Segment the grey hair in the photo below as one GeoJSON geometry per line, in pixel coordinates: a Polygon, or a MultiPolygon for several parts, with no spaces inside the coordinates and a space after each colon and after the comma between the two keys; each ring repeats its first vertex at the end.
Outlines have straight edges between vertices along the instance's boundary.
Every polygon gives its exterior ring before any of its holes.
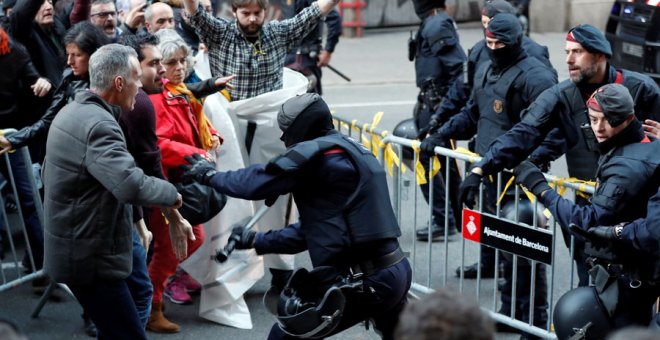
{"type": "Polygon", "coordinates": [[[99,48],[96,52],[93,53],[89,60],[90,89],[103,92],[112,88],[115,78],[118,76],[128,79],[131,73],[131,67],[130,58],[131,56],[137,59],[137,54],[134,49],[120,44],[109,44],[99,48]]]}
{"type": "Polygon", "coordinates": [[[187,69],[187,74],[190,74],[195,64],[195,60],[190,47],[174,29],[161,29],[153,34],[160,39],[159,48],[163,57],[163,61],[170,59],[177,51],[182,50],[186,53],[187,69]]]}

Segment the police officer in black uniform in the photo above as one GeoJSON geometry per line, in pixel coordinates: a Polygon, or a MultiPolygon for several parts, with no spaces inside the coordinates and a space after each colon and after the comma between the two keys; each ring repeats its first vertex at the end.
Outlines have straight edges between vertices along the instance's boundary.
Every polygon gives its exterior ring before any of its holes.
{"type": "MultiPolygon", "coordinates": [[[[268,163],[253,165],[242,170],[216,173],[214,165],[198,157],[188,160],[193,164],[184,176],[210,186],[229,196],[252,200],[267,199],[292,192],[300,214],[300,221],[282,229],[259,233],[239,227],[234,229],[230,239],[237,240],[236,248],[255,248],[258,254],[275,253],[293,254],[308,250],[314,267],[331,266],[342,275],[359,275],[363,282],[360,291],[346,295],[346,305],[339,325],[332,333],[336,333],[364,320],[374,319],[375,328],[381,332],[384,339],[391,339],[400,312],[406,301],[406,295],[411,283],[411,267],[402,254],[397,238],[401,235],[390,201],[384,169],[369,151],[348,137],[334,130],[331,114],[325,102],[316,94],[307,93],[291,99],[283,104],[278,115],[278,123],[283,132],[282,139],[289,150],[268,163]]],[[[272,327],[269,339],[287,338],[279,325],[272,327]]]]}
{"type": "MultiPolygon", "coordinates": [[[[522,27],[515,15],[504,13],[493,16],[486,30],[486,52],[490,60],[477,71],[473,91],[470,99],[460,113],[454,116],[435,133],[424,140],[421,144],[421,149],[431,153],[437,145],[444,145],[449,138],[467,140],[476,135],[476,153],[486,152],[490,143],[520,121],[525,108],[542,92],[557,83],[556,73],[534,57],[529,57],[522,46],[523,34],[522,27]]],[[[529,322],[531,267],[527,261],[520,261],[518,268],[517,297],[515,309],[515,315],[525,322],[529,322]]],[[[534,325],[545,328],[547,321],[547,293],[545,267],[539,264],[537,270],[534,309],[534,325]]],[[[504,258],[503,262],[506,282],[502,290],[501,298],[503,303],[500,312],[509,316],[512,302],[511,296],[513,264],[504,258]]],[[[486,205],[485,211],[495,214],[498,197],[496,182],[484,180],[488,197],[483,200],[486,205]]],[[[555,152],[549,151],[545,146],[537,149],[533,154],[535,159],[548,162],[554,159],[555,152]]],[[[560,150],[563,140],[546,141],[560,150]]],[[[501,206],[514,205],[515,201],[509,196],[501,206]]]]}
{"type": "MultiPolygon", "coordinates": [[[[447,121],[455,114],[459,112],[465,105],[473,87],[476,70],[490,60],[487,53],[486,40],[484,38],[478,42],[469,50],[467,63],[467,80],[465,84],[465,92],[468,96],[455,96],[447,95],[439,106],[431,120],[431,124],[437,128],[447,121]]],[[[482,247],[481,254],[480,268],[478,262],[463,268],[463,274],[465,279],[472,279],[477,277],[477,271],[481,269],[481,278],[490,278],[494,277],[495,267],[495,251],[489,247],[482,247]]],[[[522,47],[529,56],[537,59],[556,75],[556,71],[551,64],[547,47],[539,44],[527,36],[523,36],[522,43],[522,47]]],[[[516,14],[516,10],[509,2],[502,0],[495,0],[491,1],[487,0],[484,4],[482,11],[482,23],[485,30],[492,17],[499,13],[503,13],[516,14]]],[[[460,276],[461,267],[456,269],[456,275],[460,276]]],[[[429,133],[433,133],[435,129],[430,129],[429,133]]],[[[470,150],[474,151],[473,146],[470,150]]]]}
{"type": "MultiPolygon", "coordinates": [[[[613,68],[607,61],[612,52],[608,41],[598,29],[588,24],[584,24],[575,27],[568,32],[566,40],[566,60],[569,70],[570,78],[543,92],[528,109],[524,119],[504,135],[495,140],[483,157],[471,171],[470,175],[465,178],[460,191],[461,198],[469,196],[469,193],[477,190],[482,177],[493,174],[505,168],[513,168],[531,154],[543,141],[548,133],[559,133],[565,141],[567,149],[566,156],[569,175],[584,180],[594,180],[598,161],[595,137],[590,127],[585,102],[594,90],[607,83],[620,83],[629,89],[635,101],[635,113],[640,122],[647,118],[658,120],[657,107],[660,107],[660,91],[654,81],[647,76],[635,72],[613,68]]],[[[574,254],[580,279],[580,285],[587,285],[588,279],[585,258],[580,256],[579,240],[576,240],[576,250],[574,254]]],[[[562,227],[566,244],[569,244],[568,231],[562,227]]]]}
{"type": "MultiPolygon", "coordinates": [[[[322,94],[322,89],[321,82],[322,72],[321,68],[328,65],[332,54],[342,32],[342,18],[337,10],[333,9],[329,13],[322,22],[321,22],[308,33],[297,46],[293,47],[286,57],[285,64],[288,67],[300,72],[310,79],[308,92],[312,92],[322,94]],[[323,31],[324,27],[323,22],[327,28],[327,33],[325,45],[323,47],[323,31]]],[[[283,6],[283,13],[285,18],[291,18],[310,5],[317,0],[294,0],[292,6],[283,6]]]]}
{"type": "MultiPolygon", "coordinates": [[[[590,233],[621,241],[624,227],[616,224],[632,221],[647,216],[647,202],[657,191],[660,184],[660,141],[649,139],[644,133],[641,122],[635,117],[633,99],[628,88],[616,83],[603,85],[586,102],[590,124],[600,156],[596,174],[598,183],[590,205],[581,206],[561,197],[557,192],[551,189],[539,169],[527,160],[513,170],[517,182],[523,185],[536,195],[541,203],[549,209],[558,223],[566,229],[572,224],[590,233]],[[599,227],[608,225],[616,227],[599,227]]],[[[614,263],[624,263],[623,267],[618,269],[608,264],[609,277],[596,275],[594,282],[599,293],[607,290],[606,282],[615,278],[619,296],[608,294],[601,296],[604,305],[611,305],[613,309],[610,315],[613,329],[634,325],[648,326],[652,316],[651,308],[660,292],[655,280],[656,273],[649,269],[655,265],[655,261],[644,256],[632,256],[629,249],[613,248],[614,263]]]]}
{"type": "MultiPolygon", "coordinates": [[[[434,112],[440,104],[443,97],[452,97],[465,96],[463,85],[463,65],[466,57],[460,44],[456,26],[452,18],[445,12],[445,0],[413,0],[416,13],[422,21],[415,39],[411,41],[409,59],[415,61],[416,83],[420,91],[413,115],[418,131],[426,129],[434,112]]],[[[460,202],[455,198],[461,181],[455,161],[445,165],[445,157],[440,157],[441,167],[450,166],[450,174],[449,189],[445,187],[445,181],[440,171],[433,180],[433,192],[434,202],[430,203],[433,208],[433,222],[431,228],[431,238],[443,237],[445,233],[444,225],[445,213],[448,220],[448,226],[447,235],[456,234],[456,223],[461,211],[460,202]],[[450,200],[449,210],[445,211],[445,189],[448,189],[450,200]]],[[[420,240],[429,240],[429,227],[425,226],[417,230],[416,236],[420,240]]],[[[422,153],[420,160],[427,173],[430,156],[422,153]]],[[[427,203],[429,198],[429,188],[427,183],[420,186],[427,203]]]]}

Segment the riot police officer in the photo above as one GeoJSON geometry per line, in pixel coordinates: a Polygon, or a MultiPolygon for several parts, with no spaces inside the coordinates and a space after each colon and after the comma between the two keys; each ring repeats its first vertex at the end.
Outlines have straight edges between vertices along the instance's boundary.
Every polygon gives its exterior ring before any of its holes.
{"type": "MultiPolygon", "coordinates": [[[[504,13],[495,15],[490,22],[485,32],[486,36],[487,54],[490,60],[483,65],[476,74],[474,88],[470,99],[460,113],[454,116],[435,133],[424,140],[420,147],[427,152],[433,152],[433,148],[450,139],[470,139],[476,132],[476,153],[484,153],[492,141],[507,131],[521,120],[521,113],[542,92],[558,82],[555,73],[535,58],[528,56],[522,46],[523,34],[522,28],[517,18],[513,14],[504,13]]],[[[527,261],[522,261],[518,268],[517,299],[514,313],[524,321],[529,319],[531,267],[527,261]]],[[[534,325],[545,327],[547,320],[547,290],[545,276],[545,267],[539,264],[536,279],[534,325]]],[[[511,277],[513,270],[513,264],[505,259],[504,264],[507,284],[504,285],[501,296],[503,304],[500,312],[509,315],[511,308],[511,277]]],[[[485,180],[487,199],[483,200],[486,205],[485,211],[495,214],[498,196],[496,183],[485,180]]],[[[554,153],[541,146],[533,153],[534,158],[545,163],[554,159],[554,153]]],[[[515,201],[509,197],[502,205],[504,210],[508,210],[507,205],[514,205],[515,201]]],[[[554,143],[560,148],[563,140],[548,140],[547,144],[554,143]]]]}
{"type": "MultiPolygon", "coordinates": [[[[476,70],[480,68],[483,64],[489,61],[485,38],[478,42],[469,50],[467,64],[467,80],[465,84],[465,92],[468,96],[472,91],[476,70]]],[[[463,277],[467,279],[472,279],[477,277],[478,270],[481,270],[481,277],[486,278],[490,278],[494,277],[495,252],[492,248],[486,247],[482,247],[480,255],[481,259],[479,269],[479,262],[463,267],[463,277]]],[[[429,125],[439,126],[450,119],[455,114],[465,106],[467,100],[467,96],[454,96],[448,95],[444,99],[436,111],[429,125]]],[[[491,1],[485,1],[482,11],[482,23],[485,30],[492,17],[499,13],[503,13],[516,14],[516,9],[509,3],[503,0],[495,0],[491,1]]],[[[539,44],[534,41],[527,36],[523,36],[522,42],[522,46],[528,56],[536,58],[546,66],[548,70],[552,70],[556,78],[556,73],[549,60],[549,55],[547,47],[539,44]]],[[[456,268],[456,275],[460,276],[461,268],[456,268]]],[[[430,133],[435,132],[431,128],[430,133]]]]}
{"type": "MultiPolygon", "coordinates": [[[[584,180],[594,180],[596,171],[598,155],[595,146],[595,137],[590,128],[585,102],[591,93],[600,86],[610,83],[620,83],[629,89],[635,101],[635,113],[642,122],[647,118],[657,120],[658,114],[656,108],[660,106],[660,91],[654,81],[647,76],[635,72],[617,69],[608,64],[608,59],[612,53],[608,41],[598,29],[588,24],[573,27],[566,36],[566,60],[569,70],[570,78],[543,92],[528,109],[524,119],[504,135],[496,139],[465,179],[460,190],[460,197],[467,197],[471,191],[477,190],[482,177],[495,173],[505,168],[512,168],[530,155],[543,141],[548,133],[558,133],[565,140],[567,149],[566,156],[569,175],[584,180]]],[[[581,285],[586,285],[588,281],[584,259],[576,259],[581,285]]],[[[568,244],[568,231],[562,227],[566,243],[568,244]]]]}
{"type": "MultiPolygon", "coordinates": [[[[445,12],[445,0],[413,0],[416,13],[422,21],[415,39],[411,41],[409,60],[415,60],[416,84],[420,91],[413,115],[418,131],[426,128],[430,121],[431,116],[437,108],[443,97],[452,96],[466,96],[463,87],[463,65],[466,57],[460,44],[456,26],[452,18],[445,12]]],[[[443,237],[445,233],[444,225],[445,213],[448,221],[447,235],[456,234],[456,221],[461,211],[460,205],[455,196],[460,184],[460,178],[455,161],[445,165],[445,159],[441,157],[441,167],[450,166],[450,175],[449,188],[445,188],[445,182],[440,171],[433,180],[433,192],[434,202],[428,202],[433,208],[431,231],[431,238],[443,237]],[[449,190],[450,203],[449,210],[445,212],[445,190],[449,190]]],[[[426,226],[417,230],[416,236],[420,240],[429,240],[429,228],[426,226]]],[[[430,156],[422,153],[420,160],[427,173],[430,156]]],[[[429,188],[427,183],[420,186],[427,203],[429,199],[429,188]]]]}
{"type": "MultiPolygon", "coordinates": [[[[300,213],[300,221],[282,229],[259,233],[239,227],[234,229],[230,238],[236,240],[236,249],[254,248],[258,254],[275,253],[293,254],[308,250],[313,267],[330,266],[341,276],[361,277],[362,284],[358,290],[346,295],[346,304],[339,324],[328,336],[367,319],[375,319],[375,328],[382,332],[384,339],[390,339],[406,299],[406,295],[411,283],[411,267],[402,253],[397,239],[401,234],[391,206],[384,169],[367,149],[334,129],[329,108],[319,95],[307,93],[286,101],[278,114],[278,123],[283,132],[282,139],[287,147],[287,152],[265,164],[256,164],[241,170],[216,173],[214,166],[199,156],[188,160],[192,164],[184,175],[230,196],[253,200],[270,198],[287,193],[292,193],[300,213]]],[[[275,324],[268,339],[285,338],[287,330],[275,324]]]]}
{"type": "MultiPolygon", "coordinates": [[[[555,191],[551,189],[540,170],[527,160],[514,169],[516,181],[532,191],[551,212],[557,222],[567,229],[571,223],[586,231],[618,240],[622,238],[624,228],[618,223],[632,221],[647,215],[647,202],[657,191],[660,184],[660,156],[657,151],[660,146],[660,141],[649,139],[644,133],[641,122],[635,117],[633,100],[628,88],[618,84],[607,84],[597,89],[587,102],[590,125],[596,141],[596,147],[600,155],[599,164],[596,174],[598,183],[590,205],[581,206],[563,198],[555,191]],[[596,227],[604,225],[617,225],[605,230],[596,227]]],[[[629,259],[630,251],[626,249],[612,248],[614,259],[604,267],[610,270],[609,275],[593,271],[589,273],[598,273],[594,279],[596,290],[609,313],[613,329],[634,325],[648,325],[651,320],[651,308],[660,291],[655,283],[653,271],[648,270],[648,258],[635,256],[629,259]],[[623,267],[617,268],[614,263],[623,263],[623,267]]]]}
{"type": "MultiPolygon", "coordinates": [[[[302,39],[298,45],[293,47],[286,56],[285,63],[288,67],[300,72],[310,79],[308,92],[312,92],[322,94],[322,89],[321,82],[322,72],[321,68],[328,66],[332,54],[342,32],[342,18],[336,9],[332,9],[326,16],[325,19],[316,26],[302,39]],[[323,38],[323,31],[324,27],[323,22],[327,28],[327,33],[325,46],[322,46],[323,38]]],[[[291,6],[285,6],[284,16],[287,18],[292,18],[301,11],[312,4],[316,0],[295,0],[291,6]]]]}

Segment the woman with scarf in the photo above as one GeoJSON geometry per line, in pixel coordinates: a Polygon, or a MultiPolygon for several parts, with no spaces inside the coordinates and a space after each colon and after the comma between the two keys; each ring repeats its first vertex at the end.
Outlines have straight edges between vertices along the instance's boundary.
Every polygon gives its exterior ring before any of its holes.
{"type": "MultiPolygon", "coordinates": [[[[222,140],[205,115],[199,98],[209,95],[225,88],[231,88],[229,82],[234,76],[210,79],[187,87],[184,83],[187,73],[189,63],[192,59],[190,47],[172,29],[163,29],[156,33],[160,40],[159,48],[163,56],[162,61],[165,70],[164,89],[161,93],[149,95],[156,112],[156,133],[158,137],[158,144],[161,150],[163,171],[171,182],[177,182],[180,172],[178,166],[185,163],[184,156],[193,153],[198,153],[210,159],[214,157],[212,151],[218,149],[222,140]]],[[[172,302],[181,304],[191,302],[186,290],[191,285],[199,286],[184,272],[174,278],[166,288],[167,279],[176,272],[179,262],[172,249],[167,223],[159,211],[154,209],[149,222],[154,238],[154,248],[152,260],[149,266],[149,273],[154,289],[152,311],[147,328],[155,332],[172,333],[179,331],[179,326],[167,320],[162,313],[164,293],[172,302]]],[[[201,225],[194,225],[193,229],[195,240],[188,240],[188,256],[200,247],[204,239],[203,229],[201,225]]]]}

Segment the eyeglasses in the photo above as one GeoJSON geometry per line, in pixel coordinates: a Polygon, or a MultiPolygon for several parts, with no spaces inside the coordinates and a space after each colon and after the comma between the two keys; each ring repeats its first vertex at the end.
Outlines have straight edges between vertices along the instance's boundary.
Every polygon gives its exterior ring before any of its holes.
{"type": "Polygon", "coordinates": [[[105,11],[107,12],[102,12],[90,14],[90,17],[94,16],[98,17],[102,19],[106,19],[111,16],[115,17],[117,16],[117,12],[115,11],[105,11]]]}

